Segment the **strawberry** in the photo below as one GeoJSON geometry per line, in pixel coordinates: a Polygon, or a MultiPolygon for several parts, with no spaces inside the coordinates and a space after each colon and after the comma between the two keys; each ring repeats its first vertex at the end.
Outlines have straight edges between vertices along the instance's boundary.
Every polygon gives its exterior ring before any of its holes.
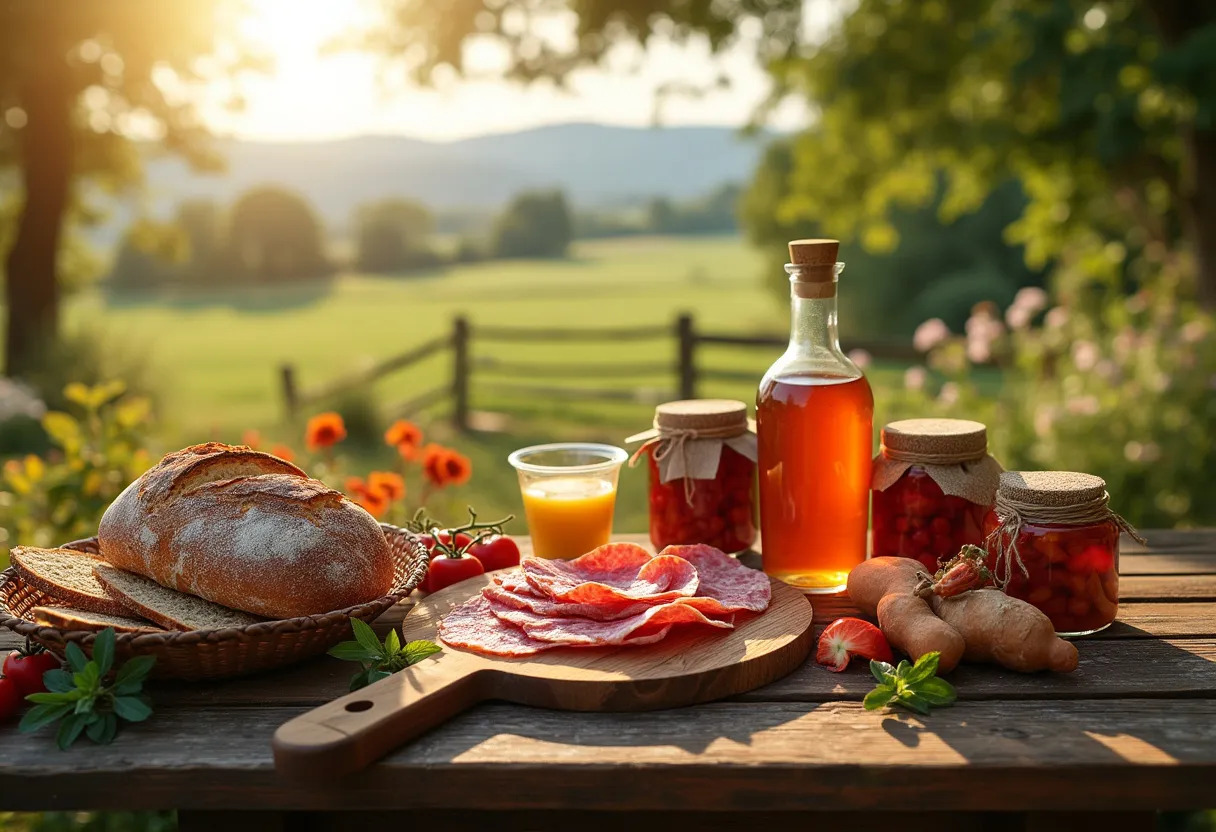
{"type": "Polygon", "coordinates": [[[982,548],[972,545],[964,545],[956,556],[941,566],[933,578],[923,577],[915,590],[915,594],[922,598],[935,594],[941,598],[953,597],[969,590],[993,585],[993,577],[985,562],[988,553],[982,548]]]}
{"type": "Polygon", "coordinates": [[[881,630],[873,624],[857,618],[840,618],[828,625],[819,639],[816,660],[836,672],[844,671],[853,656],[859,655],[871,660],[877,660],[890,663],[894,660],[891,649],[881,630]]]}

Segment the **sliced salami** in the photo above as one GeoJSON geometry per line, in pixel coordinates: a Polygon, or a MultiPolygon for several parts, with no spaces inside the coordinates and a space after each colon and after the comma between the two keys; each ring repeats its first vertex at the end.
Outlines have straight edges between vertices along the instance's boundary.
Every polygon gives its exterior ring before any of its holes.
{"type": "Polygon", "coordinates": [[[771,582],[765,574],[750,568],[714,547],[702,544],[668,546],[659,555],[680,557],[694,566],[700,578],[696,597],[683,601],[708,614],[719,614],[738,611],[762,612],[771,603],[771,582]]]}
{"type": "Polygon", "coordinates": [[[613,621],[600,621],[577,617],[549,617],[529,611],[491,603],[490,608],[499,619],[522,629],[530,638],[569,646],[622,645],[650,643],[664,637],[672,626],[682,624],[698,624],[723,629],[734,629],[731,621],[711,619],[695,608],[680,602],[669,602],[655,605],[636,615],[613,621]]]}
{"type": "Polygon", "coordinates": [[[610,604],[587,604],[556,601],[539,594],[524,580],[522,588],[512,582],[510,588],[505,584],[491,584],[482,591],[485,597],[503,606],[529,611],[538,615],[554,617],[579,617],[602,621],[617,620],[641,613],[652,605],[648,602],[630,602],[610,604]]]}
{"type": "Polygon", "coordinates": [[[498,618],[491,609],[491,602],[479,594],[453,609],[438,625],[438,634],[441,640],[450,646],[490,655],[510,657],[525,657],[559,645],[531,638],[520,628],[498,618]]]}
{"type": "Polygon", "coordinates": [[[698,585],[698,575],[695,566],[683,558],[672,556],[652,556],[642,547],[631,544],[609,544],[571,561],[547,560],[529,557],[521,564],[525,578],[539,593],[558,601],[589,604],[605,604],[638,601],[657,603],[695,595],[698,585]]]}

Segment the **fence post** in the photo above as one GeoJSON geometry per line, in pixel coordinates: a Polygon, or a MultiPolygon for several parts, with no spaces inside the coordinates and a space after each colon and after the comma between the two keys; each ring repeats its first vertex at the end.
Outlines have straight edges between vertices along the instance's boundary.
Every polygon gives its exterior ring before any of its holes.
{"type": "Polygon", "coordinates": [[[453,351],[453,424],[457,430],[463,432],[468,430],[469,420],[469,400],[470,368],[469,348],[470,328],[467,319],[461,315],[454,319],[452,339],[453,351]]]}
{"type": "Polygon", "coordinates": [[[679,383],[679,398],[684,399],[692,399],[696,398],[697,377],[695,359],[696,337],[693,316],[687,313],[682,313],[677,320],[678,356],[677,372],[679,383]]]}
{"type": "Polygon", "coordinates": [[[296,416],[299,407],[298,392],[295,375],[295,367],[289,363],[285,363],[280,366],[281,386],[286,416],[290,420],[296,416]]]}

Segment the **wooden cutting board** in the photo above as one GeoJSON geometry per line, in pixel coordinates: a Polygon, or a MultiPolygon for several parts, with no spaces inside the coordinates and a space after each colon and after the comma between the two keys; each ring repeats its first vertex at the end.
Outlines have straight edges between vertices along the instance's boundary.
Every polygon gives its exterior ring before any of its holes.
{"type": "MultiPolygon", "coordinates": [[[[773,682],[803,664],[813,647],[812,605],[802,593],[774,579],[771,606],[762,614],[739,614],[734,631],[681,626],[663,641],[644,646],[607,648],[559,648],[526,658],[493,658],[450,648],[382,681],[297,717],[278,728],[273,743],[276,768],[284,774],[299,779],[329,779],[361,770],[395,748],[479,702],[495,699],[535,706],[582,711],[636,711],[679,707],[736,695],[773,682]]],[[[480,575],[425,598],[402,621],[404,640],[429,639],[437,642],[436,625],[451,609],[479,592],[490,580],[480,575]]]]}

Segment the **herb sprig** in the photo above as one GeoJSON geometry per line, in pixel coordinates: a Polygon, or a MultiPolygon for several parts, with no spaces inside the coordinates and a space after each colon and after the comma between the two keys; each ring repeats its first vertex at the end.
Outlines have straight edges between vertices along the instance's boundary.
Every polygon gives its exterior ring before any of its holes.
{"type": "Polygon", "coordinates": [[[135,723],[144,721],[152,715],[151,701],[142,690],[143,683],[157,662],[154,656],[139,656],[129,660],[111,676],[116,642],[115,630],[109,628],[96,635],[92,659],[88,658],[77,644],[69,642],[65,652],[68,668],[49,670],[42,676],[48,692],[31,694],[25,698],[36,705],[26,713],[19,726],[20,732],[32,732],[58,721],[57,745],[62,750],[67,750],[83,733],[96,744],[109,744],[116,736],[120,720],[135,723]]]}
{"type": "Polygon", "coordinates": [[[886,662],[871,660],[870,670],[878,682],[878,686],[864,697],[863,703],[865,710],[876,710],[888,705],[900,705],[921,714],[928,714],[931,707],[949,706],[957,699],[957,692],[949,682],[935,676],[940,658],[940,653],[935,651],[922,655],[913,665],[905,660],[894,666],[886,662]]]}
{"type": "Polygon", "coordinates": [[[371,626],[359,619],[352,618],[351,622],[355,637],[354,641],[342,642],[328,651],[329,655],[342,660],[359,662],[363,669],[351,679],[350,690],[357,690],[389,676],[442,650],[438,645],[430,641],[418,640],[402,645],[395,629],[390,631],[382,644],[371,626]]]}

